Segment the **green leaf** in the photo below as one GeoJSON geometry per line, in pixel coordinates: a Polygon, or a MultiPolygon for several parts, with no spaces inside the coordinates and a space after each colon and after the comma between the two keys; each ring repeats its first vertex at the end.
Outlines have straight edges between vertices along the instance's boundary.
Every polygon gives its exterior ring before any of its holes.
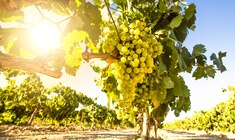
{"type": "Polygon", "coordinates": [[[183,17],[182,15],[179,15],[174,18],[172,20],[170,24],[170,26],[172,29],[177,27],[181,24],[183,17]]]}
{"type": "Polygon", "coordinates": [[[216,71],[215,70],[213,66],[211,65],[207,67],[206,72],[208,76],[214,78],[215,76],[216,71]]]}
{"type": "Polygon", "coordinates": [[[219,55],[219,60],[222,60],[223,57],[226,57],[227,52],[222,52],[220,51],[218,55],[219,55]]]}
{"type": "Polygon", "coordinates": [[[179,5],[174,5],[171,9],[173,10],[171,11],[175,13],[179,13],[183,10],[182,9],[179,5]]]}
{"type": "Polygon", "coordinates": [[[184,47],[181,49],[181,53],[179,55],[179,63],[180,69],[184,71],[191,72],[193,64],[193,60],[191,55],[186,47],[184,47]]]}
{"type": "Polygon", "coordinates": [[[163,103],[169,103],[171,101],[174,96],[174,90],[172,89],[167,89],[167,91],[166,98],[165,98],[163,103]]]}
{"type": "Polygon", "coordinates": [[[154,107],[158,107],[161,103],[163,103],[165,98],[166,98],[167,91],[164,83],[163,82],[162,80],[160,84],[156,84],[155,87],[156,88],[152,91],[151,92],[150,96],[151,96],[152,103],[154,104],[154,107]]]}
{"type": "Polygon", "coordinates": [[[183,94],[181,84],[181,79],[180,78],[176,76],[173,76],[171,77],[173,82],[174,82],[174,86],[173,90],[174,96],[183,96],[183,94]]]}
{"type": "Polygon", "coordinates": [[[160,13],[161,11],[161,13],[165,11],[166,10],[165,1],[163,0],[158,0],[158,8],[160,13]]]}
{"type": "Polygon", "coordinates": [[[170,77],[166,76],[168,77],[163,77],[162,81],[166,89],[169,89],[174,88],[174,84],[170,77]]]}
{"type": "Polygon", "coordinates": [[[168,40],[166,45],[162,45],[164,46],[164,48],[163,52],[165,52],[162,56],[163,58],[162,59],[168,69],[169,72],[173,73],[177,73],[178,71],[177,64],[178,66],[178,51],[173,41],[170,41],[168,40]]]}
{"type": "Polygon", "coordinates": [[[189,29],[194,31],[196,27],[195,23],[196,19],[196,16],[194,14],[192,18],[189,18],[191,19],[187,21],[187,26],[189,29]]]}
{"type": "Polygon", "coordinates": [[[163,59],[159,58],[159,71],[160,75],[166,72],[167,72],[167,70],[166,66],[162,60],[163,59]]]}
{"type": "Polygon", "coordinates": [[[179,96],[180,98],[180,96],[184,97],[188,97],[190,94],[190,92],[186,84],[185,83],[184,79],[180,76],[175,76],[175,75],[171,77],[171,78],[174,83],[174,87],[172,91],[174,95],[175,96],[179,96]]]}
{"type": "Polygon", "coordinates": [[[193,74],[193,78],[194,76],[196,80],[202,78],[202,77],[207,78],[206,71],[205,73],[204,68],[200,67],[197,67],[193,74]]]}
{"type": "Polygon", "coordinates": [[[187,25],[187,23],[184,19],[181,24],[176,28],[174,28],[172,33],[174,37],[174,39],[181,42],[182,43],[183,43],[187,36],[188,32],[187,25]]]}
{"type": "Polygon", "coordinates": [[[194,46],[192,54],[192,57],[196,57],[201,55],[205,53],[206,51],[206,50],[205,46],[201,44],[198,44],[194,46]]]}
{"type": "Polygon", "coordinates": [[[189,20],[190,19],[191,19],[196,12],[196,6],[194,4],[190,4],[189,6],[185,8],[185,17],[184,15],[185,19],[189,20]]]}
{"type": "Polygon", "coordinates": [[[114,91],[117,87],[117,82],[114,76],[108,76],[108,77],[105,82],[105,87],[107,91],[114,91]]]}
{"type": "Polygon", "coordinates": [[[225,57],[226,57],[226,52],[223,53],[221,52],[218,53],[218,59],[217,56],[213,53],[210,57],[210,58],[213,62],[214,65],[216,65],[217,69],[221,71],[222,72],[226,71],[226,68],[223,64],[222,58],[225,57]]]}
{"type": "Polygon", "coordinates": [[[102,20],[101,19],[101,15],[100,11],[97,6],[94,5],[89,2],[86,2],[83,0],[81,5],[77,6],[79,7],[74,7],[75,13],[74,15],[66,27],[64,31],[64,35],[65,34],[74,30],[75,29],[79,30],[83,30],[87,32],[93,43],[96,44],[98,41],[100,33],[101,35],[100,25],[102,20]]]}
{"type": "Polygon", "coordinates": [[[216,72],[213,66],[214,65],[210,65],[206,66],[198,66],[194,72],[193,74],[193,78],[194,76],[196,80],[203,78],[207,78],[210,77],[214,78],[216,72]]]}

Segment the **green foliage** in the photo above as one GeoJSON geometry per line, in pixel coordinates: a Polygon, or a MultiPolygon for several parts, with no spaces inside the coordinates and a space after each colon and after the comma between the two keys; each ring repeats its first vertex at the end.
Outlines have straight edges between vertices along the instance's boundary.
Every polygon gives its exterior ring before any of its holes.
{"type": "Polygon", "coordinates": [[[172,20],[169,26],[173,29],[174,28],[179,27],[180,23],[181,24],[183,17],[182,15],[179,15],[174,18],[172,20]]]}
{"type": "Polygon", "coordinates": [[[39,77],[35,75],[31,75],[25,79],[19,86],[17,85],[15,80],[11,78],[7,77],[8,81],[8,86],[4,87],[0,92],[0,99],[2,106],[2,110],[0,114],[1,121],[7,123],[14,123],[16,124],[21,123],[25,124],[28,120],[25,119],[25,117],[29,119],[30,115],[33,113],[34,109],[38,107],[39,106],[43,106],[43,103],[46,98],[45,94],[45,90],[39,77]],[[24,121],[22,121],[22,118],[24,118],[24,121]]]}
{"type": "Polygon", "coordinates": [[[186,130],[202,130],[207,132],[216,131],[232,132],[235,133],[235,126],[234,128],[235,116],[234,106],[235,102],[235,92],[234,87],[229,87],[229,88],[232,92],[229,98],[226,102],[222,102],[211,109],[206,111],[200,111],[196,112],[193,116],[189,118],[185,118],[184,120],[179,120],[169,123],[164,124],[164,129],[177,130],[181,129],[186,130]]]}
{"type": "MultiPolygon", "coordinates": [[[[66,33],[70,32],[74,30],[83,30],[87,32],[91,39],[95,44],[98,42],[99,36],[101,32],[100,28],[101,20],[101,14],[98,8],[100,8],[96,5],[94,5],[89,2],[84,1],[86,0],[81,0],[77,6],[72,7],[72,10],[75,12],[73,16],[66,27],[67,28],[63,31],[66,33]]],[[[81,36],[83,35],[78,35],[81,36]]]]}
{"type": "Polygon", "coordinates": [[[118,127],[126,122],[130,122],[128,120],[122,121],[118,120],[115,110],[113,110],[105,106],[102,106],[95,103],[95,100],[88,97],[82,93],[78,93],[74,90],[69,87],[64,87],[61,83],[48,89],[44,87],[40,79],[37,75],[33,74],[29,75],[23,75],[27,76],[20,85],[16,85],[15,76],[21,72],[17,71],[9,71],[9,73],[5,72],[6,78],[8,80],[8,84],[6,87],[0,88],[0,123],[4,124],[8,123],[13,124],[27,124],[31,116],[36,108],[38,111],[35,115],[35,120],[39,123],[43,124],[62,125],[76,125],[82,122],[84,126],[94,126],[101,127],[105,126],[110,127],[118,127]],[[84,120],[81,120],[82,114],[84,115],[84,120]]]}
{"type": "Polygon", "coordinates": [[[205,46],[200,44],[201,45],[195,45],[193,49],[192,56],[192,57],[196,57],[200,56],[206,52],[206,50],[205,46]]]}

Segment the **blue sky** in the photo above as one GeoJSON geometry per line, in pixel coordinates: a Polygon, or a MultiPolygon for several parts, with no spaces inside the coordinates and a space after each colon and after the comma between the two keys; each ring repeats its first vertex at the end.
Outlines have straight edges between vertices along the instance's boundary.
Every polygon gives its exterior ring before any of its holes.
{"type": "MultiPolygon", "coordinates": [[[[224,63],[227,68],[227,71],[223,73],[218,73],[214,79],[204,79],[195,81],[190,74],[183,74],[186,82],[191,92],[191,110],[186,113],[181,113],[180,117],[176,118],[171,111],[165,121],[170,121],[192,115],[194,111],[205,109],[209,109],[220,102],[227,100],[229,93],[222,93],[222,88],[225,88],[229,85],[235,85],[235,78],[234,74],[235,70],[234,62],[235,58],[235,49],[233,49],[235,42],[235,14],[234,10],[235,0],[185,0],[189,3],[195,3],[197,8],[197,17],[196,24],[197,28],[192,32],[190,31],[184,44],[191,51],[195,44],[204,44],[207,49],[207,57],[213,52],[226,51],[228,56],[224,59],[224,63]]],[[[100,91],[99,87],[95,86],[94,79],[96,75],[89,67],[87,63],[84,63],[78,72],[76,77],[64,75],[59,79],[55,79],[47,76],[41,75],[43,81],[46,87],[49,87],[56,84],[60,82],[64,85],[69,86],[78,91],[84,92],[86,94],[91,97],[95,97],[99,96],[98,103],[105,105],[107,101],[105,98],[105,94],[100,91]]],[[[1,81],[0,86],[6,85],[1,75],[0,76],[1,81]]]]}

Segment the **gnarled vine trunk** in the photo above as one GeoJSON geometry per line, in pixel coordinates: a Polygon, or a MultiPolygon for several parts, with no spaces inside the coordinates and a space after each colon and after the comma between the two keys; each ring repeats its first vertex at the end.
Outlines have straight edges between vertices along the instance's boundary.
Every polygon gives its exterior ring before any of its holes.
{"type": "Polygon", "coordinates": [[[149,121],[149,114],[146,112],[144,112],[143,115],[143,119],[142,134],[142,139],[144,140],[148,140],[150,136],[150,132],[149,121]]]}
{"type": "Polygon", "coordinates": [[[31,116],[28,122],[28,125],[31,125],[34,119],[36,114],[37,114],[40,109],[40,108],[41,107],[37,106],[34,111],[31,115],[31,116]]]}
{"type": "Polygon", "coordinates": [[[158,139],[157,133],[158,125],[156,119],[153,119],[153,123],[154,131],[154,135],[155,139],[158,139]]]}

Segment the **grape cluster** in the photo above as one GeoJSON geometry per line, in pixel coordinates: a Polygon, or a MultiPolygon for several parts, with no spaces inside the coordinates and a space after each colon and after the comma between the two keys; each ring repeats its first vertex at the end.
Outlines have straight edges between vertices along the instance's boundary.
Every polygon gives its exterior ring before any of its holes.
{"type": "MultiPolygon", "coordinates": [[[[154,67],[153,73],[147,74],[144,78],[143,83],[139,83],[137,86],[136,93],[135,104],[133,104],[139,108],[145,108],[149,106],[150,100],[152,100],[153,102],[152,95],[154,94],[153,91],[156,90],[156,85],[160,83],[159,82],[157,79],[159,79],[158,75],[156,71],[157,67],[154,67]]],[[[155,102],[158,100],[154,100],[154,105],[156,104],[160,105],[160,102],[155,102]]]]}
{"type": "Polygon", "coordinates": [[[124,23],[118,27],[118,35],[114,28],[109,30],[106,36],[105,42],[102,46],[103,50],[107,53],[111,53],[114,51],[118,51],[120,56],[118,60],[112,63],[111,67],[112,73],[115,77],[117,79],[118,85],[117,89],[121,92],[121,97],[118,102],[120,107],[125,108],[131,107],[131,104],[135,97],[136,89],[138,83],[143,83],[146,74],[153,72],[154,64],[154,58],[157,58],[162,52],[162,46],[157,40],[153,34],[151,34],[150,29],[144,21],[137,20],[128,25],[124,23]]]}

